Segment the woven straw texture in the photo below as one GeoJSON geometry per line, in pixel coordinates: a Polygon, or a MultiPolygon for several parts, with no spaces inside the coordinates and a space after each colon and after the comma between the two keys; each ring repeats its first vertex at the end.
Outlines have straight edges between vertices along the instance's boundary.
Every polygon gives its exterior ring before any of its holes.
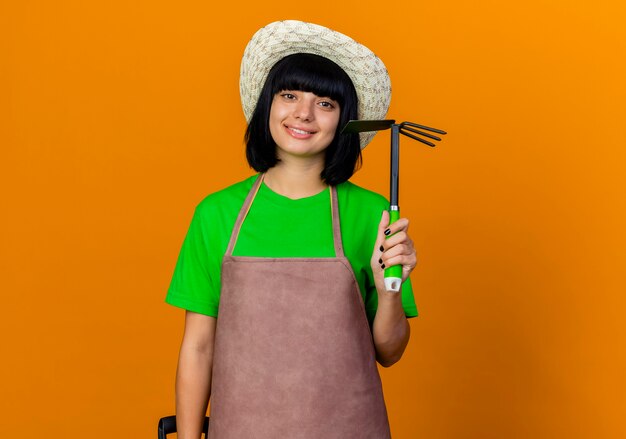
{"type": "MultiPolygon", "coordinates": [[[[328,58],[340,66],[350,77],[355,87],[359,101],[358,118],[362,120],[375,120],[384,118],[389,106],[391,95],[390,79],[385,65],[372,51],[347,36],[319,25],[291,20],[272,23],[256,32],[246,47],[242,60],[240,78],[240,93],[245,119],[249,121],[268,74],[273,65],[285,56],[296,53],[312,53],[328,58]]],[[[376,133],[360,133],[361,148],[365,147],[376,133]]]]}

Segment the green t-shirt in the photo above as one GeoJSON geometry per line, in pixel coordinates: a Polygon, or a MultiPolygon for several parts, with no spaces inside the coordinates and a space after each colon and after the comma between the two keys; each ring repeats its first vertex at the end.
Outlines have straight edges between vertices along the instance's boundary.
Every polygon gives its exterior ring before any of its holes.
{"type": "MultiPolygon", "coordinates": [[[[182,247],[166,299],[167,303],[195,312],[217,317],[218,313],[221,282],[221,264],[237,217],[247,195],[258,176],[254,176],[208,196],[198,204],[182,247]]],[[[276,193],[262,183],[242,226],[233,254],[235,256],[273,257],[334,257],[330,189],[325,190],[313,196],[294,200],[276,193]]],[[[388,201],[380,195],[362,188],[350,182],[346,182],[337,186],[341,231],[345,255],[350,262],[362,294],[368,319],[371,325],[376,313],[378,300],[370,264],[382,211],[388,208],[388,201]]],[[[402,287],[402,302],[406,317],[416,317],[417,312],[410,281],[406,280],[402,287]]]]}

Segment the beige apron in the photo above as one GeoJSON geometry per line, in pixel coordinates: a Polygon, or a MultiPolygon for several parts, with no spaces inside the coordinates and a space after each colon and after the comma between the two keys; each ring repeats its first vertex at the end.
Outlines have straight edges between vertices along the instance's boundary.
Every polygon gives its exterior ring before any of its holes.
{"type": "Polygon", "coordinates": [[[384,439],[391,438],[380,378],[376,365],[373,341],[360,292],[350,264],[343,254],[336,188],[332,186],[331,197],[335,258],[277,258],[232,256],[239,231],[263,179],[262,174],[255,182],[240,211],[222,265],[222,286],[215,338],[209,433],[209,439],[384,439]]]}

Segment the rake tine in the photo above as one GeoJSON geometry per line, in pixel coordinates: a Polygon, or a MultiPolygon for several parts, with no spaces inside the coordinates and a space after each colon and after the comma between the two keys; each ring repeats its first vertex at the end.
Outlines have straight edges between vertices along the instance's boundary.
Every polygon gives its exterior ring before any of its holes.
{"type": "Polygon", "coordinates": [[[436,146],[435,145],[435,144],[418,137],[408,133],[409,132],[404,131],[401,129],[400,128],[399,132],[404,135],[413,139],[421,142],[432,147],[436,146]]]}
{"type": "Polygon", "coordinates": [[[407,125],[413,127],[418,128],[429,131],[445,135],[446,134],[448,134],[446,132],[442,130],[421,125],[410,122],[403,122],[402,125],[407,125]]]}
{"type": "Polygon", "coordinates": [[[403,126],[402,129],[424,136],[435,140],[439,141],[442,139],[441,138],[413,128],[407,126],[403,126]]]}

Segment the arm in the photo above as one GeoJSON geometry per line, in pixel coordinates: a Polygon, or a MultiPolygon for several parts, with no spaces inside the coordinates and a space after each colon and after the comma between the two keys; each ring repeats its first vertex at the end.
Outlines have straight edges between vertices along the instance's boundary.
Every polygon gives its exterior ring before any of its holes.
{"type": "Polygon", "coordinates": [[[182,439],[197,439],[201,437],[202,427],[206,414],[211,388],[211,379],[216,318],[188,311],[185,320],[185,330],[180,350],[176,382],[176,406],[177,438],[182,439]]]}
{"type": "Polygon", "coordinates": [[[412,241],[408,235],[408,219],[402,218],[389,226],[389,214],[385,211],[382,216],[376,242],[371,261],[371,265],[373,273],[378,296],[378,306],[372,329],[377,361],[384,367],[388,367],[399,361],[408,343],[410,335],[410,328],[403,309],[401,299],[401,293],[390,292],[385,289],[384,282],[384,266],[403,265],[402,281],[406,280],[415,266],[417,261],[416,253],[412,241]],[[391,230],[388,234],[393,236],[387,240],[384,233],[387,229],[391,230]]]}

